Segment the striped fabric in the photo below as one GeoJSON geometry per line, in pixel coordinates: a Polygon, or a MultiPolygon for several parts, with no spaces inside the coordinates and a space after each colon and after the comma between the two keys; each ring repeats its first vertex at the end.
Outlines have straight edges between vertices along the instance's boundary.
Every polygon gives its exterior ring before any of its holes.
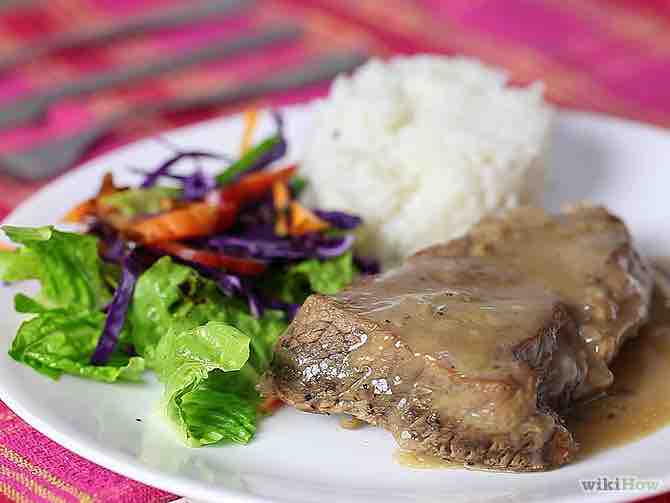
{"type": "MultiPolygon", "coordinates": [[[[86,48],[37,60],[0,77],[0,102],[7,102],[32,90],[48,88],[84,75],[115,67],[131,65],[204,45],[215,38],[232,37],[252,27],[274,26],[289,19],[305,27],[306,32],[299,43],[280,46],[248,56],[212,64],[92,96],[58,103],[41,124],[0,133],[0,154],[26,148],[42,141],[75,132],[112,113],[148,100],[195,94],[303,62],[309,56],[339,48],[359,48],[381,56],[427,52],[470,55],[506,68],[516,83],[544,80],[549,99],[562,106],[611,114],[670,128],[670,0],[370,0],[257,0],[255,8],[243,14],[223,20],[214,18],[198,25],[130,39],[102,48],[86,48]]],[[[0,501],[31,502],[102,502],[137,503],[171,501],[177,497],[121,477],[78,457],[31,429],[0,403],[0,501]]],[[[0,57],[12,53],[23,45],[54,33],[101,27],[137,14],[192,0],[6,0],[0,3],[0,57]]],[[[180,125],[235,111],[240,106],[194,114],[153,118],[126,124],[90,154],[94,156],[131,140],[180,125]]],[[[0,176],[0,219],[41,186],[0,176]]],[[[323,94],[328,87],[320,85],[294,93],[266,97],[257,104],[284,104],[303,101],[323,94]]],[[[653,499],[655,503],[670,502],[668,495],[653,499]]]]}

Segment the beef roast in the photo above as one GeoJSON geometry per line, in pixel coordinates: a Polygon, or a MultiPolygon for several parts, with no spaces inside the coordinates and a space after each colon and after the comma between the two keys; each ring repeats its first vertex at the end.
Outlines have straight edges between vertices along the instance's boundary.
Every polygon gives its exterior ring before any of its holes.
{"type": "MultiPolygon", "coordinates": [[[[623,222],[602,207],[581,205],[572,208],[557,216],[551,216],[539,208],[525,207],[509,211],[502,216],[484,218],[465,238],[427,248],[416,255],[449,257],[470,256],[493,257],[497,260],[503,260],[537,280],[560,297],[577,323],[579,333],[590,349],[590,358],[609,364],[626,340],[637,334],[640,326],[647,321],[653,283],[653,271],[633,247],[631,238],[623,222]]],[[[611,385],[613,377],[610,371],[592,363],[589,374],[575,394],[578,398],[593,395],[611,385]]]]}
{"type": "Polygon", "coordinates": [[[646,315],[650,284],[647,269],[632,249],[624,225],[602,210],[585,209],[554,219],[537,210],[521,210],[506,218],[484,220],[469,237],[420,252],[399,269],[362,281],[336,296],[311,295],[278,343],[273,367],[274,385],[280,397],[301,410],[319,413],[345,413],[389,430],[403,448],[471,466],[518,471],[544,470],[570,461],[578,446],[555,411],[575,398],[605,387],[611,379],[606,365],[624,338],[629,337],[646,315]],[[598,329],[600,346],[587,334],[598,329]],[[617,309],[616,313],[593,313],[604,308],[617,309]],[[548,257],[543,268],[543,253],[548,257]]]}
{"type": "Polygon", "coordinates": [[[541,470],[568,461],[576,448],[573,438],[545,402],[578,386],[587,371],[583,353],[575,350],[581,342],[568,315],[556,296],[514,270],[501,270],[487,260],[473,258],[449,259],[424,257],[379,277],[361,283],[336,296],[310,296],[279,343],[275,357],[275,386],[282,399],[302,410],[323,413],[346,413],[391,431],[403,448],[437,455],[452,461],[498,469],[521,470],[541,470]],[[556,382],[545,381],[552,374],[556,382]]]}

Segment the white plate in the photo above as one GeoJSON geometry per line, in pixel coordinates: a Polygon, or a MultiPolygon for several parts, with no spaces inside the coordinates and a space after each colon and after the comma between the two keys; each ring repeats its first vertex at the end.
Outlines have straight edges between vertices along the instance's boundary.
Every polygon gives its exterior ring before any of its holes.
{"type": "MultiPolygon", "coordinates": [[[[241,502],[441,502],[493,501],[498,502],[601,501],[632,500],[645,494],[605,492],[588,496],[582,492],[578,480],[627,475],[664,481],[662,487],[670,491],[670,459],[666,451],[670,441],[670,427],[633,444],[610,450],[552,472],[536,474],[502,474],[454,470],[418,470],[401,467],[392,460],[395,444],[388,433],[371,427],[350,431],[339,428],[337,419],[306,414],[287,408],[262,423],[256,439],[247,447],[184,448],[152,411],[161,390],[154,380],[144,385],[106,385],[65,376],[56,383],[0,354],[0,394],[5,403],[38,430],[86,458],[132,478],[195,499],[228,503],[241,502]]],[[[628,122],[571,113],[561,113],[554,134],[554,147],[550,163],[555,174],[545,205],[555,210],[564,202],[586,199],[606,204],[627,221],[641,249],[649,255],[670,255],[668,224],[670,217],[670,136],[661,131],[628,122]]],[[[167,154],[165,146],[155,141],[143,141],[106,155],[56,181],[22,205],[6,220],[12,224],[41,225],[55,221],[73,204],[94,193],[103,173],[111,169],[122,183],[138,183],[128,167],[150,167],[167,154]]],[[[181,147],[235,152],[243,127],[238,117],[210,122],[173,132],[166,137],[181,147]]],[[[4,355],[21,319],[12,310],[13,288],[0,288],[0,347],[4,355]]],[[[287,121],[292,157],[297,157],[301,139],[310,122],[309,106],[287,111],[287,121]]],[[[268,132],[268,120],[262,126],[268,132]]]]}

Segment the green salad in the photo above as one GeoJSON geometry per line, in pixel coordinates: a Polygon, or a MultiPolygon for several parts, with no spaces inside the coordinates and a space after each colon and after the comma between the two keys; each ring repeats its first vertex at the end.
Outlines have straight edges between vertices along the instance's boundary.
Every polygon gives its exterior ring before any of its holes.
{"type": "Polygon", "coordinates": [[[287,152],[280,119],[277,115],[278,134],[246,152],[213,177],[198,169],[187,176],[174,174],[173,168],[179,161],[202,157],[221,158],[218,154],[203,152],[179,152],[145,176],[141,187],[116,187],[111,176],[106,176],[97,195],[72,209],[66,219],[81,225],[82,233],[64,232],[50,226],[34,228],[3,226],[5,234],[17,247],[0,251],[0,281],[38,280],[42,288],[37,296],[15,295],[15,310],[28,316],[18,330],[9,352],[12,358],[55,380],[64,374],[110,383],[142,380],[145,371],[153,371],[164,386],[161,409],[190,447],[222,442],[248,443],[254,435],[259,418],[274,411],[279,401],[270,394],[262,397],[257,387],[272,364],[274,345],[304,300],[313,293],[334,294],[349,284],[357,274],[376,271],[375,263],[353,255],[354,231],[361,219],[341,212],[307,209],[298,200],[305,181],[296,176],[296,166],[276,167],[272,165],[287,152]],[[158,185],[161,180],[171,180],[169,185],[158,185]]]}

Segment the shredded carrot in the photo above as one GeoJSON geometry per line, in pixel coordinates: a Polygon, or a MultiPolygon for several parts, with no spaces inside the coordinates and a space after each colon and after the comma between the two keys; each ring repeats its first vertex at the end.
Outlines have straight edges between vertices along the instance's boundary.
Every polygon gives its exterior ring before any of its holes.
{"type": "Polygon", "coordinates": [[[173,241],[209,235],[231,226],[234,222],[237,211],[237,206],[234,202],[219,206],[203,202],[195,202],[180,208],[132,223],[126,230],[128,236],[145,244],[151,244],[163,241],[173,241]]]}
{"type": "Polygon", "coordinates": [[[88,217],[96,215],[96,198],[91,198],[93,199],[88,199],[69,210],[63,218],[62,221],[68,223],[80,223],[88,217]]]}
{"type": "Polygon", "coordinates": [[[285,213],[277,213],[275,224],[275,233],[277,236],[284,237],[289,234],[289,230],[287,214],[285,213]]]}
{"type": "Polygon", "coordinates": [[[253,139],[258,120],[258,108],[252,108],[244,112],[244,130],[240,147],[240,156],[244,155],[252,146],[253,139]]]}
{"type": "Polygon", "coordinates": [[[63,217],[62,221],[69,223],[80,223],[89,217],[98,216],[99,209],[99,198],[113,194],[119,190],[114,184],[113,175],[110,173],[106,173],[103,178],[100,188],[96,197],[87,200],[79,204],[73,208],[63,217]]]}
{"type": "Polygon", "coordinates": [[[317,216],[310,210],[306,208],[296,201],[292,201],[290,204],[290,220],[289,233],[293,236],[300,236],[312,232],[319,232],[329,228],[329,224],[317,216]]]}
{"type": "Polygon", "coordinates": [[[174,199],[168,198],[164,198],[159,201],[160,210],[165,211],[170,211],[174,209],[175,207],[176,202],[174,199]]]}
{"type": "Polygon", "coordinates": [[[289,231],[288,220],[288,210],[290,202],[290,192],[285,181],[278,181],[273,184],[272,190],[273,192],[273,202],[276,212],[275,233],[279,236],[287,236],[289,231]]]}
{"type": "Polygon", "coordinates": [[[287,185],[285,181],[281,180],[274,183],[272,187],[273,195],[273,202],[276,210],[281,211],[287,210],[290,202],[290,192],[287,185]]]}
{"type": "Polygon", "coordinates": [[[113,194],[118,191],[118,188],[115,186],[112,173],[106,173],[103,178],[103,180],[97,197],[101,197],[113,194]]]}
{"type": "Polygon", "coordinates": [[[242,176],[238,182],[232,185],[224,187],[221,191],[221,198],[224,200],[235,200],[241,203],[259,199],[272,190],[274,183],[281,181],[287,182],[294,174],[297,169],[296,165],[288,165],[288,166],[270,171],[261,171],[242,176]]]}
{"type": "Polygon", "coordinates": [[[5,243],[0,242],[0,251],[13,251],[16,249],[13,246],[5,243]]]}

